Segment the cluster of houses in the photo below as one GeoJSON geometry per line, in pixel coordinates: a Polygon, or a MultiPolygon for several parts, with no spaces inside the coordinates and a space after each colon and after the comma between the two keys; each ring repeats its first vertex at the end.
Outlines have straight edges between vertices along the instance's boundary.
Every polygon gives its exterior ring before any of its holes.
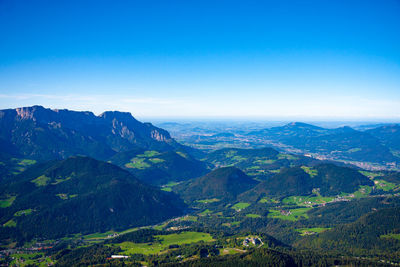
{"type": "Polygon", "coordinates": [[[252,244],[255,246],[261,245],[262,244],[261,240],[257,237],[246,237],[243,242],[243,246],[244,246],[248,247],[251,243],[252,244]]]}

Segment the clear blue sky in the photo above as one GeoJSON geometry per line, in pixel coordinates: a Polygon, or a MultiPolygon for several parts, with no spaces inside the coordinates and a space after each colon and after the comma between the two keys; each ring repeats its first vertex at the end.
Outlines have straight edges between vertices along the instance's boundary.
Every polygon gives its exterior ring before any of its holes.
{"type": "Polygon", "coordinates": [[[148,0],[138,1],[30,1],[0,0],[0,109],[38,104],[53,108],[64,108],[93,111],[99,113],[105,110],[127,110],[139,117],[220,117],[354,119],[387,119],[400,120],[400,0],[368,1],[337,0],[265,1],[154,1],[148,0]]]}

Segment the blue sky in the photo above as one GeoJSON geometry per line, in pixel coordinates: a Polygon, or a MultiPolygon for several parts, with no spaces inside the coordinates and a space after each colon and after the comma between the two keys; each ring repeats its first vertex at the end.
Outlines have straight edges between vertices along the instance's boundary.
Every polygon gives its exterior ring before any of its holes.
{"type": "Polygon", "coordinates": [[[400,120],[400,0],[371,1],[332,1],[326,0],[304,1],[117,1],[26,1],[0,0],[0,109],[38,104],[53,108],[64,108],[93,111],[99,113],[105,110],[118,110],[129,111],[139,118],[154,117],[214,117],[284,119],[374,119],[400,120]]]}

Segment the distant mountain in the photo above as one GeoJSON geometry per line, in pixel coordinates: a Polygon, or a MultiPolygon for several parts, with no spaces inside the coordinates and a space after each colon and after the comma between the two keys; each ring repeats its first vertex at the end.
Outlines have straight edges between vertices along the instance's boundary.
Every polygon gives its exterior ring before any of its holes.
{"type": "Polygon", "coordinates": [[[391,149],[396,150],[400,153],[400,125],[396,124],[392,124],[394,125],[387,125],[372,129],[366,131],[366,134],[367,133],[377,138],[386,146],[391,149]]]}
{"type": "Polygon", "coordinates": [[[187,180],[201,176],[208,172],[207,164],[201,161],[199,161],[193,158],[187,153],[180,151],[175,152],[171,151],[164,152],[152,151],[141,149],[130,150],[132,151],[121,152],[110,158],[110,162],[123,168],[131,172],[138,178],[148,183],[156,185],[163,185],[169,182],[178,182],[187,180]]]}
{"type": "Polygon", "coordinates": [[[90,112],[79,112],[67,110],[55,110],[47,109],[41,106],[0,110],[0,145],[3,151],[22,157],[39,160],[62,159],[72,155],[85,155],[100,159],[106,159],[122,151],[127,151],[138,148],[153,149],[165,151],[179,149],[188,149],[175,141],[167,131],[156,127],[149,123],[142,123],[136,120],[130,113],[122,112],[106,112],[98,116],[90,112]]]}
{"type": "Polygon", "coordinates": [[[154,224],[177,215],[181,215],[184,205],[176,195],[158,190],[141,182],[128,172],[116,166],[90,158],[77,156],[60,161],[53,161],[36,165],[19,175],[13,178],[11,182],[0,186],[0,193],[1,199],[8,199],[10,205],[1,208],[0,224],[9,227],[0,227],[1,240],[12,238],[23,240],[28,240],[35,237],[49,239],[76,233],[88,233],[154,224]]]}
{"type": "Polygon", "coordinates": [[[400,161],[400,159],[392,154],[389,148],[383,144],[385,144],[387,136],[380,138],[371,130],[364,132],[355,130],[348,126],[335,129],[326,129],[308,124],[295,122],[279,127],[275,127],[249,133],[248,136],[262,140],[271,140],[276,143],[280,143],[302,151],[305,153],[315,153],[335,159],[369,162],[383,163],[400,161]]]}
{"type": "Polygon", "coordinates": [[[246,175],[239,169],[232,167],[226,167],[217,169],[202,177],[190,180],[173,187],[173,190],[179,194],[184,199],[190,202],[196,200],[216,198],[222,200],[231,200],[235,199],[237,195],[251,188],[257,184],[257,182],[246,175]]]}

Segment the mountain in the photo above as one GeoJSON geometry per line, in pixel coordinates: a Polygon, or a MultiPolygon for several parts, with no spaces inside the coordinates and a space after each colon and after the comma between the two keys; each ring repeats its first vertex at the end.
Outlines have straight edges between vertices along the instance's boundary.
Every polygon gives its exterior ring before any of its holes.
{"type": "Polygon", "coordinates": [[[150,184],[157,185],[163,185],[169,182],[178,182],[187,180],[201,176],[208,172],[207,164],[201,161],[199,161],[193,158],[187,153],[180,151],[170,151],[164,152],[152,151],[140,149],[139,149],[118,153],[110,159],[110,162],[127,170],[134,174],[138,178],[150,184]]]}
{"type": "Polygon", "coordinates": [[[188,149],[172,139],[168,132],[149,123],[142,123],[136,120],[130,113],[122,112],[106,112],[98,116],[90,112],[81,112],[66,110],[55,110],[47,109],[41,106],[33,106],[13,109],[0,110],[0,145],[4,152],[16,154],[18,156],[37,160],[62,159],[74,155],[85,155],[100,159],[106,159],[114,155],[118,152],[131,150],[137,148],[153,149],[165,151],[179,149],[188,149]]]}
{"type": "Polygon", "coordinates": [[[231,200],[235,199],[237,195],[253,187],[257,182],[246,175],[239,169],[232,167],[225,167],[223,168],[219,168],[211,172],[204,176],[184,182],[172,188],[173,190],[179,194],[183,199],[190,202],[196,200],[216,198],[222,200],[231,200]]]}
{"type": "Polygon", "coordinates": [[[365,132],[377,138],[385,145],[391,149],[395,150],[400,151],[400,125],[396,124],[392,124],[394,125],[387,125],[368,130],[365,132]]]}
{"type": "Polygon", "coordinates": [[[351,193],[357,191],[359,187],[365,185],[372,186],[375,184],[371,180],[356,170],[351,168],[344,167],[340,167],[333,164],[323,164],[313,167],[317,174],[311,180],[314,188],[319,188],[320,195],[327,196],[333,196],[338,195],[342,193],[351,193]]]}
{"type": "Polygon", "coordinates": [[[240,197],[246,200],[254,201],[265,196],[279,198],[283,198],[289,196],[303,196],[310,195],[314,189],[318,190],[321,195],[326,196],[335,196],[341,193],[351,193],[357,191],[361,185],[374,186],[373,182],[365,176],[361,174],[356,170],[346,167],[340,167],[333,164],[320,164],[313,167],[300,167],[284,168],[277,174],[267,180],[260,183],[252,189],[244,193],[240,197]]]}
{"type": "Polygon", "coordinates": [[[184,205],[178,197],[171,193],[166,193],[141,182],[128,172],[116,166],[87,157],[76,156],[60,161],[53,161],[36,165],[15,177],[8,183],[0,186],[1,199],[9,199],[9,205],[0,209],[1,213],[0,223],[6,227],[0,227],[1,241],[13,237],[18,239],[28,240],[35,237],[40,238],[54,238],[76,233],[88,233],[154,224],[177,215],[181,215],[184,205]]]}
{"type": "Polygon", "coordinates": [[[310,177],[302,168],[298,167],[294,167],[292,168],[286,168],[281,170],[281,172],[275,175],[267,180],[260,183],[252,189],[242,195],[241,198],[248,200],[255,201],[260,198],[264,196],[275,197],[282,197],[296,195],[308,195],[312,193],[313,186],[310,177]]]}
{"type": "Polygon", "coordinates": [[[284,126],[276,127],[251,132],[247,135],[252,138],[256,138],[260,140],[266,140],[275,142],[275,144],[283,144],[293,149],[297,149],[305,153],[316,153],[320,155],[327,156],[332,159],[336,159],[356,161],[383,163],[387,163],[399,161],[399,158],[395,157],[390,150],[385,144],[387,136],[383,137],[380,139],[373,135],[373,130],[363,132],[355,130],[348,126],[334,129],[327,129],[303,123],[296,122],[288,124],[284,126]]]}
{"type": "Polygon", "coordinates": [[[327,250],[335,250],[349,252],[356,254],[356,255],[361,253],[365,255],[366,251],[370,250],[374,253],[379,253],[395,252],[399,257],[400,242],[397,237],[400,230],[400,207],[395,207],[393,208],[386,208],[371,212],[363,216],[353,223],[347,224],[343,224],[331,230],[326,231],[314,237],[308,237],[300,240],[296,245],[300,247],[315,248],[327,250]]]}

